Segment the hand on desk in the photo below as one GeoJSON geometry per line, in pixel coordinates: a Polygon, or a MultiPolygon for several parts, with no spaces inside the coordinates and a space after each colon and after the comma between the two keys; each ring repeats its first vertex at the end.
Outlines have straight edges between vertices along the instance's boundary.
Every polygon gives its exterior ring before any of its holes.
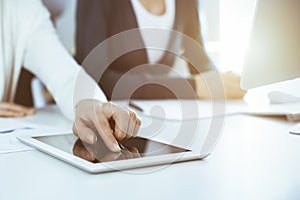
{"type": "Polygon", "coordinates": [[[210,99],[211,97],[210,91],[205,82],[206,81],[205,79],[210,79],[213,83],[214,79],[221,78],[222,80],[225,93],[225,98],[228,99],[242,99],[246,93],[246,91],[240,88],[240,76],[237,75],[231,72],[223,73],[219,74],[215,72],[210,72],[206,74],[204,72],[203,76],[206,78],[204,79],[201,75],[197,75],[195,76],[196,84],[196,90],[198,98],[203,99],[210,99]]]}
{"type": "Polygon", "coordinates": [[[141,125],[141,120],[137,117],[135,113],[123,107],[118,106],[110,102],[108,103],[101,103],[97,101],[91,100],[83,100],[77,105],[76,110],[76,117],[75,121],[73,125],[73,133],[77,136],[83,141],[89,144],[96,144],[98,134],[102,139],[109,150],[113,152],[120,152],[121,150],[118,142],[132,137],[136,137],[139,129],[141,125]]]}
{"type": "Polygon", "coordinates": [[[224,86],[226,97],[228,99],[242,99],[246,93],[246,91],[242,89],[241,90],[240,83],[240,76],[237,75],[231,72],[229,72],[221,74],[221,76],[224,86]]]}
{"type": "Polygon", "coordinates": [[[24,106],[13,103],[0,102],[0,117],[24,117],[32,115],[36,112],[35,111],[33,108],[29,108],[24,106]]]}

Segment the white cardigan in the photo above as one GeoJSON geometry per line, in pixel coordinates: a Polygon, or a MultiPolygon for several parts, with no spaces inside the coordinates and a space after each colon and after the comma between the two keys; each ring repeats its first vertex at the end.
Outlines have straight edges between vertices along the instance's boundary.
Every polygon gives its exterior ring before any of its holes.
{"type": "Polygon", "coordinates": [[[97,99],[101,101],[106,101],[106,97],[97,85],[97,83],[90,78],[74,60],[68,52],[64,48],[60,42],[53,26],[51,22],[49,13],[40,0],[1,0],[0,3],[0,101],[12,101],[14,97],[17,83],[21,68],[23,66],[32,72],[41,79],[53,96],[56,102],[63,112],[65,116],[70,119],[74,119],[74,107],[81,99],[97,99]],[[74,91],[75,85],[79,83],[79,78],[81,90],[74,91]]]}

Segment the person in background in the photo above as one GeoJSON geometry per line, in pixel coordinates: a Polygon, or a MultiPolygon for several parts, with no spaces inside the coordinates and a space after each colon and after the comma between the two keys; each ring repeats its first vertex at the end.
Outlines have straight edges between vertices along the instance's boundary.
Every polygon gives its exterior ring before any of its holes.
{"type": "Polygon", "coordinates": [[[102,139],[107,147],[114,152],[118,152],[121,150],[118,143],[119,140],[136,136],[140,126],[141,122],[134,112],[107,101],[105,96],[96,83],[75,61],[64,48],[57,37],[55,30],[51,22],[49,13],[40,0],[0,0],[0,117],[19,117],[31,115],[35,112],[32,108],[27,108],[11,103],[14,98],[17,82],[22,65],[41,79],[51,93],[62,112],[69,119],[74,120],[73,131],[82,141],[92,144],[96,143],[98,136],[102,139]],[[114,121],[114,127],[111,126],[111,120],[114,121]]]}
{"type": "MultiPolygon", "coordinates": [[[[82,0],[77,0],[76,52],[76,60],[81,64],[87,55],[99,44],[109,38],[125,31],[141,28],[147,28],[169,30],[173,30],[182,33],[191,38],[204,48],[200,28],[198,8],[198,1],[194,0],[113,0],[94,0],[90,1],[82,0]]],[[[137,66],[147,64],[149,69],[158,69],[156,65],[164,65],[179,69],[179,74],[189,74],[185,77],[175,77],[168,74],[159,74],[159,76],[163,75],[165,81],[170,80],[171,85],[176,85],[181,86],[183,79],[188,78],[194,80],[196,96],[201,99],[206,99],[210,98],[210,91],[207,89],[205,81],[200,77],[218,78],[219,74],[205,52],[202,58],[203,65],[197,68],[180,57],[166,51],[159,51],[151,49],[147,49],[147,41],[152,38],[149,38],[141,33],[131,42],[143,43],[146,48],[133,51],[121,56],[111,64],[99,80],[99,84],[109,99],[112,98],[112,92],[122,76],[137,66]]],[[[116,98],[158,99],[175,98],[167,89],[154,85],[150,86],[148,85],[140,88],[131,97],[117,96],[116,98]]],[[[232,73],[223,73],[221,75],[227,99],[238,99],[243,97],[245,93],[240,87],[240,78],[232,73]]],[[[179,54],[184,55],[186,47],[184,43],[178,42],[178,38],[170,38],[166,40],[159,38],[155,38],[168,47],[172,46],[172,49],[178,49],[179,54]]],[[[145,79],[141,81],[141,77],[152,77],[154,83],[158,74],[145,72],[144,75],[139,74],[131,76],[129,85],[149,81],[145,79]]],[[[204,52],[197,52],[199,56],[204,52]]],[[[88,73],[94,73],[87,70],[88,73]]]]}

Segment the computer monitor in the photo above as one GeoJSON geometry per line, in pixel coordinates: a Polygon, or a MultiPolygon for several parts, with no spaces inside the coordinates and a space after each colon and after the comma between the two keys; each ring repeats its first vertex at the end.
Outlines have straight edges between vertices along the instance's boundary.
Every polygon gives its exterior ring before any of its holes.
{"type": "Polygon", "coordinates": [[[253,24],[248,47],[245,58],[244,63],[241,81],[242,88],[249,89],[264,85],[286,80],[294,79],[300,77],[300,0],[257,0],[253,24]]]}
{"type": "MultiPolygon", "coordinates": [[[[269,84],[287,80],[295,79],[300,77],[300,0],[257,0],[253,24],[248,47],[245,58],[241,80],[241,87],[245,89],[249,89],[269,84]]],[[[300,124],[290,130],[291,133],[300,134],[300,124]]]]}

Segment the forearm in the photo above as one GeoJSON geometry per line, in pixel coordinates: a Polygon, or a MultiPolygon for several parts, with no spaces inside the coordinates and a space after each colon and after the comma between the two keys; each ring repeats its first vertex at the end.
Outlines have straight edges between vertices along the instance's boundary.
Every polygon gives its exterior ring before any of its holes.
{"type": "MultiPolygon", "coordinates": [[[[34,1],[33,9],[37,10],[35,16],[38,19],[29,18],[34,25],[28,34],[27,37],[26,49],[24,57],[24,66],[40,78],[52,95],[66,117],[70,119],[74,119],[74,108],[77,103],[84,99],[96,99],[100,101],[106,101],[105,96],[99,88],[96,82],[90,78],[84,70],[76,63],[72,57],[63,46],[59,40],[54,28],[50,20],[49,14],[43,6],[36,1],[34,1]]],[[[29,22],[27,26],[31,25],[29,22]]]]}

